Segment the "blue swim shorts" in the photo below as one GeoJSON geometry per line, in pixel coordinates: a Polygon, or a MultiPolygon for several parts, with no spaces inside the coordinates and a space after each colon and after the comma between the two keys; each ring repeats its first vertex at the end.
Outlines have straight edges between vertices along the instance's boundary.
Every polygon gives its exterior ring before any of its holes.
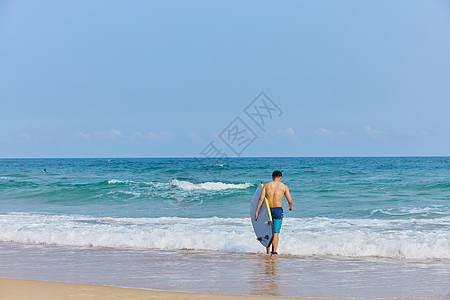
{"type": "Polygon", "coordinates": [[[273,207],[275,208],[270,208],[273,222],[273,232],[278,233],[280,233],[282,223],[283,215],[283,211],[282,207],[273,207]]]}

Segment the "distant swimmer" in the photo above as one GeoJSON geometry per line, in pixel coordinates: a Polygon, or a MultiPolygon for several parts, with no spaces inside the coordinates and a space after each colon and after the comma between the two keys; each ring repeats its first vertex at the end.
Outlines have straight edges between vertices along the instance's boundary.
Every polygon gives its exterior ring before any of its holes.
{"type": "MultiPolygon", "coordinates": [[[[273,224],[273,233],[274,235],[272,243],[272,249],[271,256],[278,256],[277,249],[279,241],[279,235],[281,228],[283,216],[283,211],[282,204],[283,196],[285,196],[290,208],[289,209],[291,212],[293,208],[293,201],[291,196],[289,190],[288,186],[281,182],[282,177],[282,173],[279,171],[274,171],[272,174],[273,181],[266,184],[263,187],[256,210],[255,219],[258,219],[259,211],[263,203],[265,196],[269,203],[273,224]]],[[[270,250],[270,246],[266,248],[268,255],[270,250]]]]}
{"type": "Polygon", "coordinates": [[[47,172],[47,169],[44,169],[43,172],[47,172]]]}

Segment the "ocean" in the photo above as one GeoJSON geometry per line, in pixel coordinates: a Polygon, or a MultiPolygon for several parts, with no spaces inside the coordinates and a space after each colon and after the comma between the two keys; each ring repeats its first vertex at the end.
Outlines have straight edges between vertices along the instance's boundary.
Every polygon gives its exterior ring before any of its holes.
{"type": "Polygon", "coordinates": [[[176,291],[297,297],[385,298],[402,297],[445,299],[450,293],[450,157],[374,158],[229,158],[214,162],[204,158],[10,159],[0,159],[0,277],[77,282],[176,291]],[[259,182],[269,182],[274,169],[283,172],[283,182],[289,186],[295,209],[289,212],[286,201],[277,259],[268,259],[252,230],[249,214],[249,204],[259,182]],[[299,283],[294,285],[286,283],[289,279],[299,283]]]}

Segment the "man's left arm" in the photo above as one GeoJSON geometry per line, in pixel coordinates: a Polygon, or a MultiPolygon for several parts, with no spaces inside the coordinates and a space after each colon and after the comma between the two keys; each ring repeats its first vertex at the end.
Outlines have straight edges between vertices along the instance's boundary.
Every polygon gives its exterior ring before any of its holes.
{"type": "Polygon", "coordinates": [[[285,196],[290,208],[289,209],[291,212],[293,209],[293,201],[289,191],[289,188],[286,186],[285,196]]]}

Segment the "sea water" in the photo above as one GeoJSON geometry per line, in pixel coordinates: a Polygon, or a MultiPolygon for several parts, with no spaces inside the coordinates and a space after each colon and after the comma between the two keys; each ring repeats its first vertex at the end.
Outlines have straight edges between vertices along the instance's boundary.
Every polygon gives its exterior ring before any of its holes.
{"type": "Polygon", "coordinates": [[[153,289],[300,297],[351,297],[378,298],[403,297],[446,298],[450,290],[450,157],[409,158],[231,158],[213,163],[207,159],[182,158],[170,159],[0,159],[0,252],[0,277],[9,277],[128,286],[153,289]],[[294,210],[289,212],[286,201],[279,248],[280,257],[274,262],[263,257],[264,249],[256,240],[249,217],[249,204],[259,182],[269,182],[273,170],[280,170],[294,200],[294,210]],[[272,282],[293,279],[306,283],[288,288],[272,282]],[[149,280],[147,268],[154,268],[159,275],[149,280]],[[265,286],[255,289],[255,282],[268,282],[265,286]],[[101,272],[105,276],[87,276],[89,272],[101,272]],[[69,273],[65,267],[68,262],[74,268],[69,273]],[[129,270],[129,276],[122,276],[129,270]]]}

